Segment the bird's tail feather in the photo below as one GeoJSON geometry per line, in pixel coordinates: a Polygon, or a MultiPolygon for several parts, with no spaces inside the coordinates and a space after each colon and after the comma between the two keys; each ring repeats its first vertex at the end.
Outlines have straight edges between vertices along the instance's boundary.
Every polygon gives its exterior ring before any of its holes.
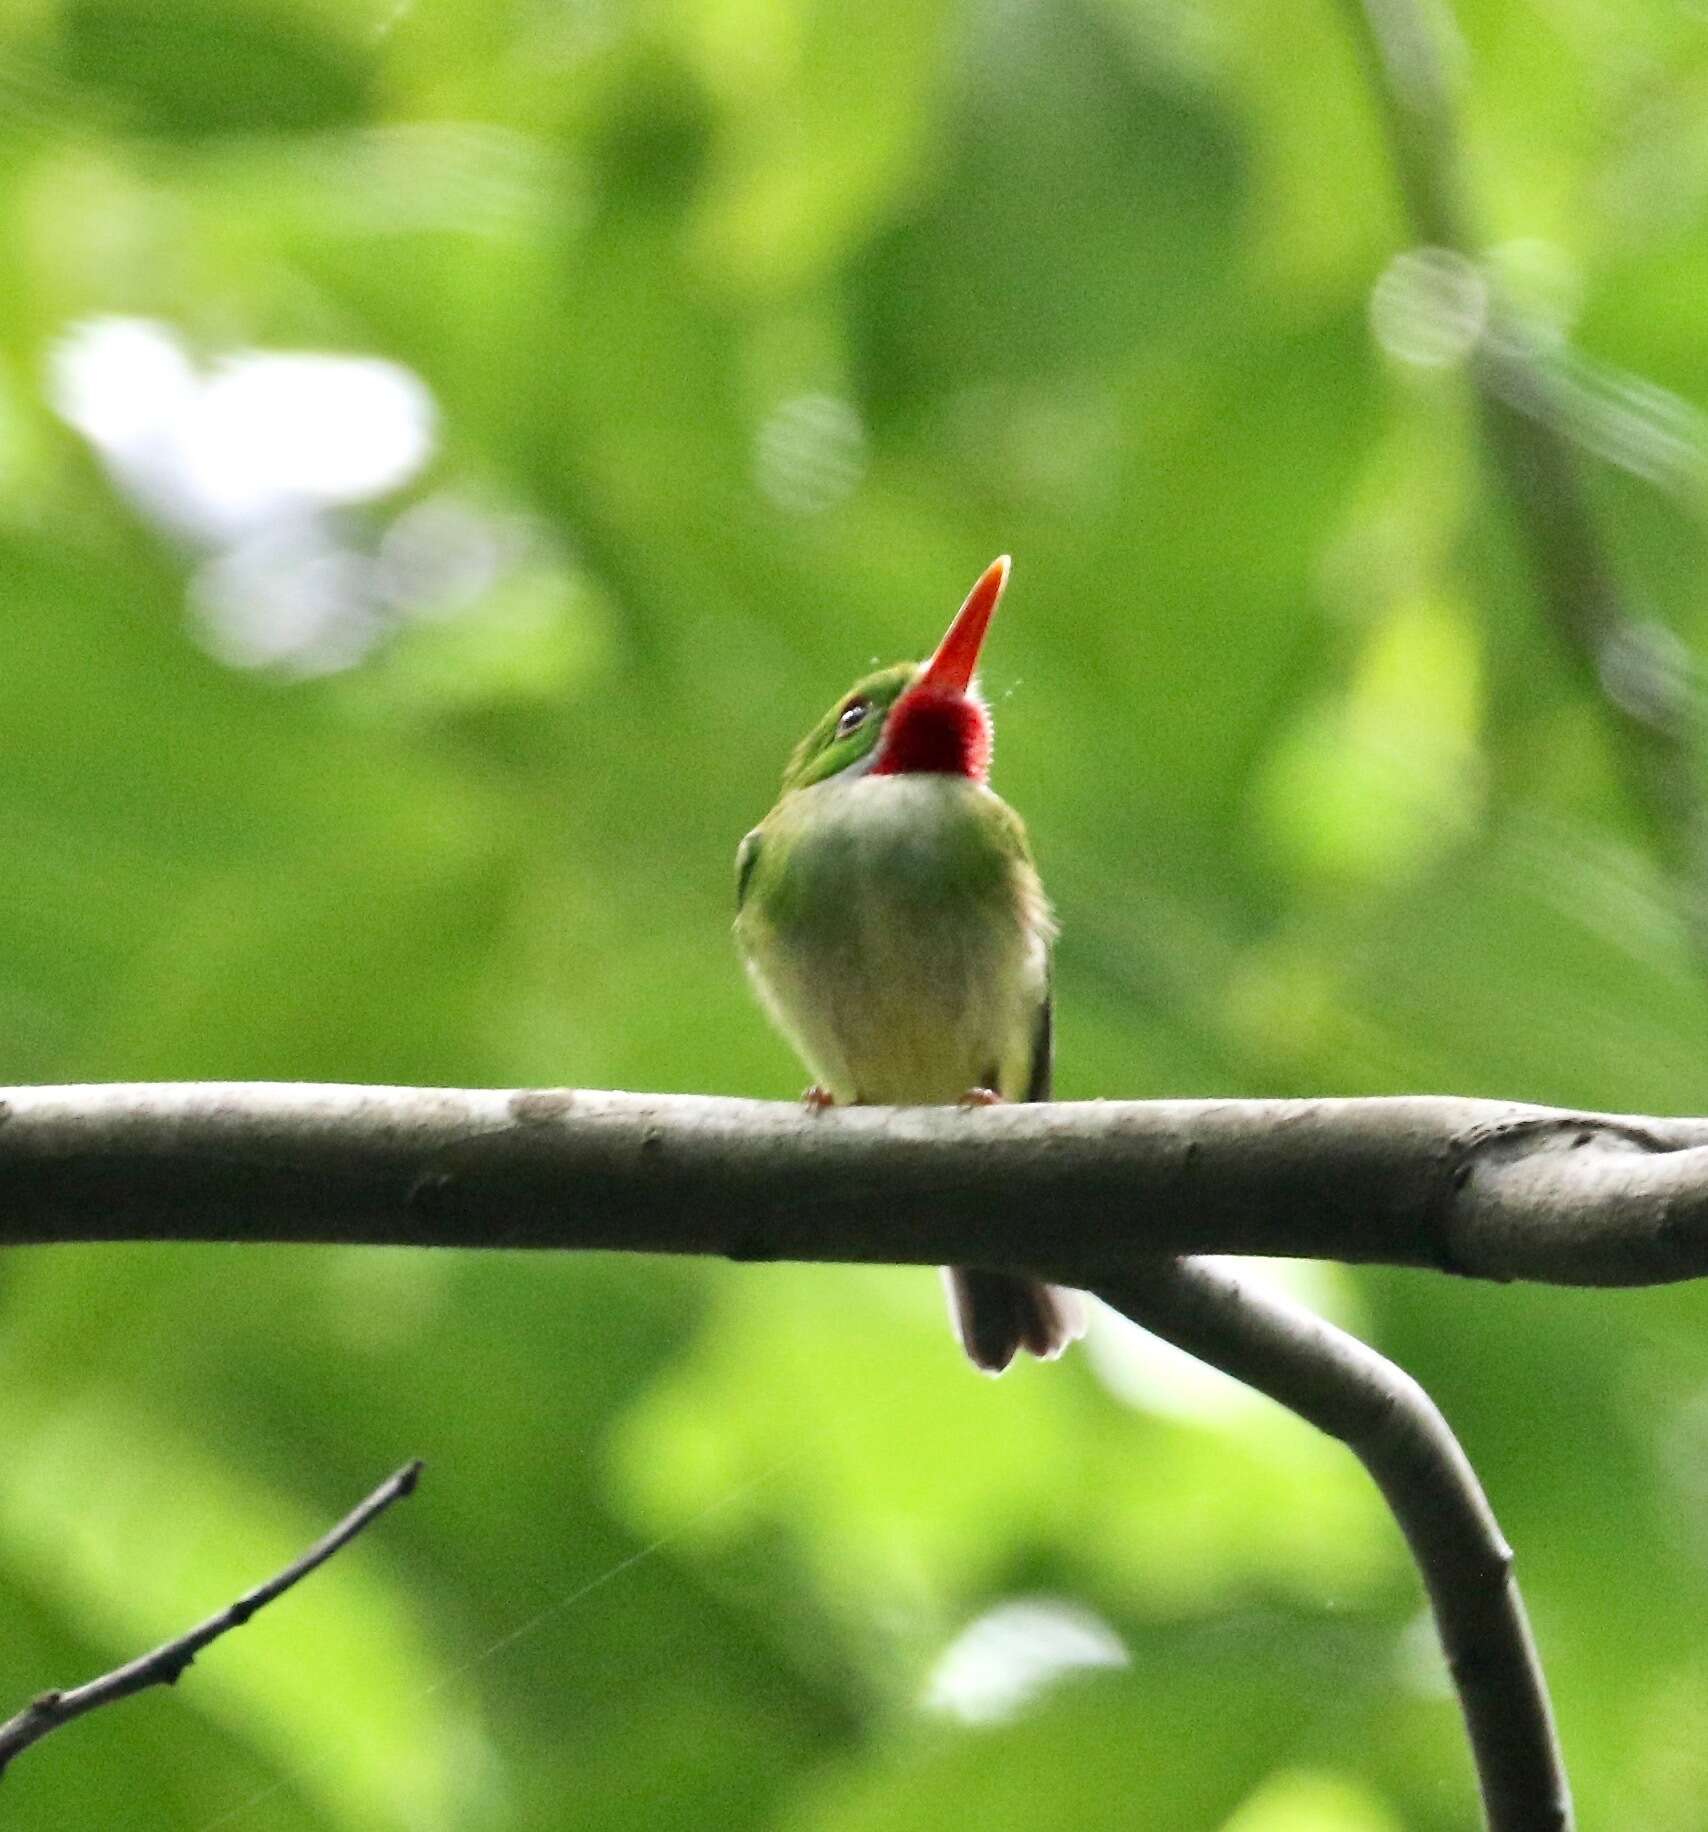
{"type": "Polygon", "coordinates": [[[1002,1372],[1022,1347],[1041,1359],[1053,1359],[1085,1331],[1084,1303],[1079,1293],[1006,1274],[948,1266],[942,1270],[952,1318],[963,1348],[974,1365],[993,1376],[1002,1372]]]}

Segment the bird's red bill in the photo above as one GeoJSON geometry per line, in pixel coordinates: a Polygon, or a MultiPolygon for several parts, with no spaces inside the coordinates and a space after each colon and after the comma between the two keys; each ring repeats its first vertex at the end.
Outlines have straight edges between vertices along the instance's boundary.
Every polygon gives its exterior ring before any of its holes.
{"type": "Polygon", "coordinates": [[[1012,562],[1005,554],[994,561],[977,580],[914,687],[949,693],[965,693],[970,687],[989,624],[1006,585],[1012,562]]]}

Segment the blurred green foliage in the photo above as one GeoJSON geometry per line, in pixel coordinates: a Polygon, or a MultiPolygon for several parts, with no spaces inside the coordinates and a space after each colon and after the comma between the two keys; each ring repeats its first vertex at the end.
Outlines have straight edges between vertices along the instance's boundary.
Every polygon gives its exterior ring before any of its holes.
{"type": "MultiPolygon", "coordinates": [[[[12,0],[0,21],[0,1080],[226,1077],[609,1085],[792,1096],[801,1073],[749,1003],[727,938],[733,846],[769,803],[788,743],[870,659],[923,652],[994,552],[1018,557],[989,658],[1002,789],[1026,815],[1060,912],[1059,1091],[1064,1097],[1448,1090],[1635,1110],[1708,1111],[1705,986],[1609,753],[1605,709],[1560,653],[1481,462],[1462,372],[1479,279],[1389,265],[1407,239],[1366,78],[1329,0],[1052,0],[844,9],[816,0],[172,0],[12,0]],[[269,368],[295,352],[397,366],[269,368]]],[[[1333,1445],[1111,1329],[1064,1365],[981,1384],[959,1362],[923,1273],[246,1248],[52,1250],[11,1257],[0,1285],[0,1692],[11,1705],[125,1659],[271,1571],[408,1454],[429,1461],[421,1495],[185,1678],[51,1738],[5,1781],[11,1828],[430,1829],[1149,1827],[1154,1832],[1443,1832],[1475,1823],[1468,1763],[1409,1565],[1363,1477],[1333,1445]]],[[[1310,1291],[1423,1379],[1460,1431],[1518,1553],[1587,1826],[1699,1829],[1708,1792],[1708,1302],[1697,1289],[1585,1295],[1322,1270],[1310,1291]]],[[[1601,7],[1461,4],[1467,164],[1502,272],[1559,360],[1621,565],[1684,654],[1702,643],[1708,15],[1681,0],[1601,7]]]]}

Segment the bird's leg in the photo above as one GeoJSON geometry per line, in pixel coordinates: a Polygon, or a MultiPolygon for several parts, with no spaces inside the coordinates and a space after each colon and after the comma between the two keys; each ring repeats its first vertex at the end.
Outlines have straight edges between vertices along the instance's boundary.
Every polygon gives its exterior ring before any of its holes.
{"type": "Polygon", "coordinates": [[[977,1086],[967,1090],[960,1095],[956,1103],[963,1111],[1003,1104],[1004,1098],[1000,1093],[987,1086],[977,1086]]]}
{"type": "Polygon", "coordinates": [[[836,1104],[834,1096],[819,1084],[815,1083],[807,1088],[801,1096],[802,1104],[809,1113],[817,1115],[832,1107],[836,1104]]]}

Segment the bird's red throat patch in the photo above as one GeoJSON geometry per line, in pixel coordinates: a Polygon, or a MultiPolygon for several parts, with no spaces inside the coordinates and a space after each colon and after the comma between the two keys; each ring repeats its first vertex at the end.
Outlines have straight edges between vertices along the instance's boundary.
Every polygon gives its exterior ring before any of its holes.
{"type": "Polygon", "coordinates": [[[959,775],[984,784],[988,777],[992,747],[992,724],[981,702],[967,694],[921,686],[909,689],[897,701],[889,715],[871,773],[877,775],[917,773],[959,775]]]}

